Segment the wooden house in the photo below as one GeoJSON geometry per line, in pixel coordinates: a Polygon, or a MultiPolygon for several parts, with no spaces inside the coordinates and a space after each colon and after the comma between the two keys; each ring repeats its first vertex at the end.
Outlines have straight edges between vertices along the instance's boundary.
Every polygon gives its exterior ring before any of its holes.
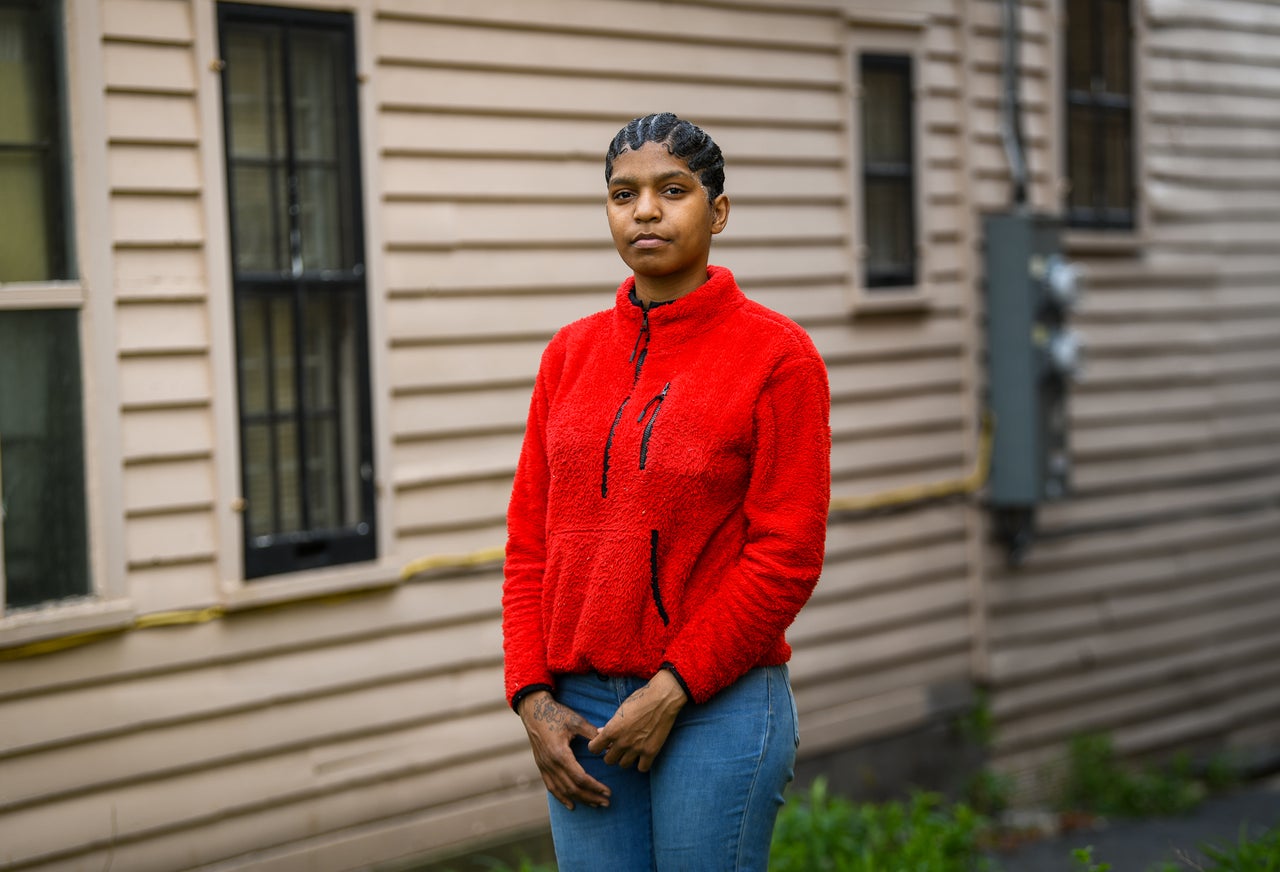
{"type": "Polygon", "coordinates": [[[1224,748],[1259,766],[1280,748],[1280,3],[1275,0],[272,0],[0,0],[0,484],[3,488],[0,642],[0,868],[18,870],[364,870],[544,829],[546,800],[518,720],[503,702],[499,599],[506,502],[539,353],[559,325],[608,305],[624,271],[605,230],[602,152],[630,117],[669,109],[704,126],[725,149],[733,220],[712,251],[753,297],[799,320],[824,354],[831,377],[834,493],[825,576],[790,633],[804,766],[853,773],[865,748],[897,747],[903,760],[980,703],[995,717],[991,763],[1031,789],[1076,731],[1108,731],[1127,755],[1224,748]],[[1085,294],[1070,319],[1088,346],[1085,373],[1070,391],[1071,495],[1038,507],[1034,544],[1011,566],[983,493],[988,362],[984,217],[1019,205],[1060,225],[1062,251],[1085,275],[1085,294]]]}

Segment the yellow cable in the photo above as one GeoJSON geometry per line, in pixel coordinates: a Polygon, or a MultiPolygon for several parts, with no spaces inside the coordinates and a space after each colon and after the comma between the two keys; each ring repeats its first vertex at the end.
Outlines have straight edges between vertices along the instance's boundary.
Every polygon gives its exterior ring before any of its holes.
{"type": "Polygon", "coordinates": [[[463,555],[435,555],[416,559],[407,564],[401,569],[400,576],[402,580],[407,580],[415,575],[429,570],[443,568],[467,568],[503,560],[506,550],[500,547],[485,549],[463,555]]]}
{"type": "Polygon", "coordinates": [[[981,488],[987,479],[990,466],[994,426],[993,418],[990,414],[983,415],[978,454],[974,468],[966,477],[904,487],[857,497],[832,498],[830,511],[868,511],[975,492],[981,488]]]}

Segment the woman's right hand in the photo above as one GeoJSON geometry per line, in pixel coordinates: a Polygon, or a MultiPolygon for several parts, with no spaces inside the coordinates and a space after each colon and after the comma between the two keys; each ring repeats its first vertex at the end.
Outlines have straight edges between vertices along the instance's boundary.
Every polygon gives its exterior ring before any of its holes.
{"type": "Polygon", "coordinates": [[[572,810],[576,801],[597,808],[608,807],[610,792],[607,787],[589,775],[577,760],[569,744],[576,734],[590,741],[599,731],[575,711],[561,704],[547,691],[538,691],[527,696],[520,702],[519,715],[527,731],[535,760],[547,788],[567,809],[572,810]]]}

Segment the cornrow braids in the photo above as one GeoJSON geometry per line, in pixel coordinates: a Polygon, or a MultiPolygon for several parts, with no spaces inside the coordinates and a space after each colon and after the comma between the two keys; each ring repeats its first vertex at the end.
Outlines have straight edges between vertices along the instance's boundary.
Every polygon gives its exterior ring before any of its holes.
{"type": "Polygon", "coordinates": [[[688,121],[666,111],[633,119],[616,134],[607,151],[605,161],[605,178],[607,183],[612,177],[614,159],[625,150],[639,150],[647,141],[664,145],[671,155],[684,161],[706,191],[709,201],[713,201],[724,192],[724,160],[720,149],[707,133],[688,121]]]}

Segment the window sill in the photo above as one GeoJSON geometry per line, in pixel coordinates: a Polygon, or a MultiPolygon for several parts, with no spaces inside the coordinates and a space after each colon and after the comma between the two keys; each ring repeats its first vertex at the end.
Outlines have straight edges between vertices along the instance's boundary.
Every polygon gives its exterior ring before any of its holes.
{"type": "Polygon", "coordinates": [[[934,307],[933,297],[918,287],[909,287],[878,289],[854,288],[849,308],[852,315],[858,317],[881,315],[924,314],[934,307]]]}
{"type": "Polygon", "coordinates": [[[400,563],[386,560],[376,562],[356,564],[255,579],[248,581],[235,580],[222,582],[222,601],[228,611],[234,611],[350,593],[358,593],[394,587],[400,583],[400,563]]]}
{"type": "Polygon", "coordinates": [[[108,632],[127,629],[133,624],[136,614],[133,603],[126,598],[106,601],[86,598],[69,602],[52,602],[46,606],[25,609],[0,617],[0,650],[38,641],[84,633],[108,632]]]}
{"type": "Polygon", "coordinates": [[[59,308],[78,308],[84,305],[85,295],[81,282],[60,280],[44,282],[20,282],[0,283],[0,309],[36,309],[59,308]]]}

